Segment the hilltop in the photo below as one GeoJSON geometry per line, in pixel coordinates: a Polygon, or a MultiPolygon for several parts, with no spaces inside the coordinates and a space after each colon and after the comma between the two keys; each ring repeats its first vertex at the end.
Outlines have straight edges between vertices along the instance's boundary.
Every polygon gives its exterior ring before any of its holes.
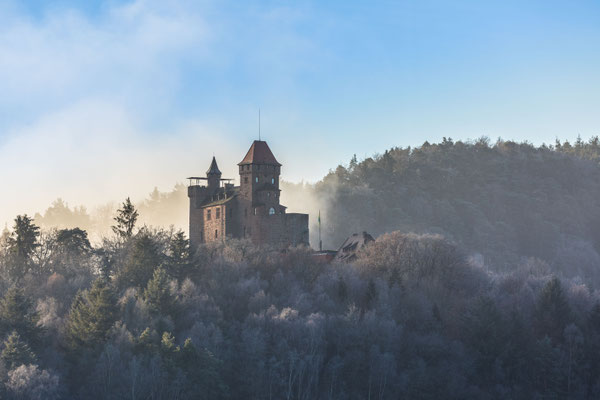
{"type": "Polygon", "coordinates": [[[540,146],[499,140],[492,146],[486,138],[471,142],[457,142],[447,139],[438,144],[426,143],[416,148],[394,148],[360,162],[355,158],[346,166],[339,166],[311,189],[315,197],[325,199],[323,231],[329,245],[342,242],[349,232],[366,230],[375,236],[393,231],[440,234],[460,245],[497,271],[511,269],[517,263],[528,262],[573,276],[577,275],[597,281],[600,262],[600,175],[598,138],[585,143],[579,139],[574,146],[567,142],[540,146]]]}

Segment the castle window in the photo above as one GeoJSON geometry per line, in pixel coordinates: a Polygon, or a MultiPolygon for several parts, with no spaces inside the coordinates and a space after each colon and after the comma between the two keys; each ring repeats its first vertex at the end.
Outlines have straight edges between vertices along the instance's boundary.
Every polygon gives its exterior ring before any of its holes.
{"type": "Polygon", "coordinates": [[[206,218],[207,220],[211,220],[211,209],[208,209],[207,211],[206,218]]]}
{"type": "Polygon", "coordinates": [[[215,238],[218,238],[218,230],[215,230],[215,238]]]}
{"type": "Polygon", "coordinates": [[[258,175],[255,179],[255,182],[258,183],[259,182],[259,178],[258,175]]]}
{"type": "Polygon", "coordinates": [[[221,212],[220,208],[216,208],[216,219],[220,219],[220,210],[221,212]]]}
{"type": "Polygon", "coordinates": [[[248,181],[248,177],[246,177],[248,176],[244,177],[244,183],[246,183],[247,185],[248,181]]]}
{"type": "Polygon", "coordinates": [[[254,215],[257,215],[257,208],[254,208],[254,215]]]}
{"type": "Polygon", "coordinates": [[[275,210],[272,206],[269,210],[269,215],[273,215],[275,214],[275,210]]]}
{"type": "Polygon", "coordinates": [[[275,179],[273,178],[271,178],[271,183],[274,184],[275,183],[275,179]]]}

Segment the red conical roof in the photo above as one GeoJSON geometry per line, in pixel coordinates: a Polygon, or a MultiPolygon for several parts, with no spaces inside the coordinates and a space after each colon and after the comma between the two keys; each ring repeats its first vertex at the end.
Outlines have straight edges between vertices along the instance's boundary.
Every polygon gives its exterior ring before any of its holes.
{"type": "Polygon", "coordinates": [[[267,164],[281,166],[281,165],[275,158],[273,154],[265,141],[255,140],[244,158],[238,165],[249,164],[267,164]]]}

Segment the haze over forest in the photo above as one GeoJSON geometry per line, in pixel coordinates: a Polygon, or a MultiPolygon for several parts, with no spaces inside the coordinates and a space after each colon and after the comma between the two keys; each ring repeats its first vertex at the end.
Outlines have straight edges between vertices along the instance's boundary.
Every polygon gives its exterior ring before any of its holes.
{"type": "Polygon", "coordinates": [[[192,250],[183,231],[151,225],[185,221],[188,206],[183,185],[168,193],[155,192],[136,208],[125,201],[94,215],[58,202],[34,219],[18,215],[12,231],[5,231],[0,238],[0,398],[88,399],[266,399],[277,398],[300,399],[465,399],[598,398],[600,394],[600,202],[600,139],[542,146],[482,138],[468,143],[447,139],[435,144],[426,143],[417,148],[393,148],[377,156],[339,166],[315,185],[284,184],[288,204],[322,209],[326,245],[332,247],[352,232],[366,229],[378,238],[358,252],[355,262],[322,263],[306,248],[291,248],[284,253],[254,246],[247,240],[228,240],[201,245],[192,250]],[[91,243],[86,229],[97,237],[91,243]]]}
{"type": "MultiPolygon", "coordinates": [[[[597,138],[537,146],[530,144],[499,140],[495,144],[484,138],[464,142],[447,139],[440,143],[411,148],[396,147],[360,161],[355,157],[346,164],[337,167],[315,184],[282,181],[282,204],[289,207],[288,212],[310,212],[310,235],[313,248],[318,246],[317,214],[321,211],[324,248],[336,249],[352,233],[366,231],[376,236],[393,231],[440,234],[464,247],[471,255],[496,268],[506,268],[524,258],[537,258],[564,270],[569,275],[587,277],[600,274],[593,272],[600,263],[600,229],[600,205],[595,200],[600,194],[600,180],[596,178],[600,149],[597,138]]],[[[71,206],[59,198],[47,209],[34,215],[35,222],[45,228],[83,228],[94,241],[110,234],[114,214],[119,204],[129,194],[123,193],[122,199],[97,207],[71,206]]],[[[172,191],[162,192],[155,188],[144,200],[134,201],[140,213],[139,224],[151,226],[180,229],[187,233],[189,213],[186,183],[176,183],[172,191]]]]}

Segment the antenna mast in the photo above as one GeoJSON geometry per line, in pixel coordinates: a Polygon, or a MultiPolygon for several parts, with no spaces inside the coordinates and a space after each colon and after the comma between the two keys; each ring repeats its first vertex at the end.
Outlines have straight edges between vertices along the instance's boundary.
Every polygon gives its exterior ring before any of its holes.
{"type": "Polygon", "coordinates": [[[261,139],[261,123],[260,108],[259,109],[259,122],[258,120],[259,124],[259,142],[261,139]]]}

